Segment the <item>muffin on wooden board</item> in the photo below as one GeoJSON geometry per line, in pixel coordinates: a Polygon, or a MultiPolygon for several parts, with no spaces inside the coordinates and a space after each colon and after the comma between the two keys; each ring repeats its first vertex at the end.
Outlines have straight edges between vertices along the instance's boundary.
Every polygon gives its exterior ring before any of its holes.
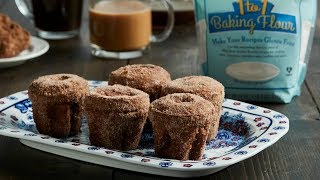
{"type": "Polygon", "coordinates": [[[210,128],[210,134],[207,139],[208,141],[214,139],[218,131],[219,123],[220,118],[222,109],[222,105],[225,94],[224,87],[221,83],[212,78],[205,76],[186,76],[188,77],[179,78],[168,83],[163,86],[161,94],[163,96],[174,93],[189,93],[194,94],[200,96],[209,101],[212,103],[215,109],[216,113],[216,115],[213,120],[212,128],[210,128]]]}
{"type": "Polygon", "coordinates": [[[42,76],[35,80],[31,83],[28,89],[28,94],[30,99],[32,103],[33,111],[33,117],[36,124],[37,129],[39,133],[48,135],[57,138],[61,138],[78,134],[80,130],[82,120],[83,110],[83,100],[85,95],[88,91],[88,82],[84,79],[76,75],[70,74],[56,74],[50,75],[42,76]]]}
{"type": "Polygon", "coordinates": [[[206,142],[212,122],[216,113],[212,103],[196,95],[188,93],[178,93],[174,94],[170,94],[152,102],[150,108],[149,117],[152,123],[153,129],[155,153],[158,157],[182,160],[201,160],[204,152],[206,142]]]}
{"type": "Polygon", "coordinates": [[[148,115],[148,111],[150,104],[148,94],[136,89],[127,86],[117,85],[112,85],[98,88],[89,92],[85,99],[85,111],[90,133],[89,137],[92,145],[101,146],[111,149],[123,150],[124,151],[137,148],[140,140],[142,131],[148,115]]]}

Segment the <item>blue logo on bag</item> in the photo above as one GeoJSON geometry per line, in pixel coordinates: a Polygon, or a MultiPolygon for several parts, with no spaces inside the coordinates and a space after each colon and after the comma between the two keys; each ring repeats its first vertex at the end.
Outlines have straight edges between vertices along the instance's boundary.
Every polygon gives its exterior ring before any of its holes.
{"type": "Polygon", "coordinates": [[[266,0],[236,0],[238,1],[233,3],[234,12],[214,13],[208,13],[209,25],[209,29],[210,33],[214,33],[224,31],[249,30],[249,34],[253,34],[255,30],[274,31],[281,32],[297,34],[296,20],[295,16],[285,14],[275,13],[271,12],[274,7],[274,5],[266,0]]]}

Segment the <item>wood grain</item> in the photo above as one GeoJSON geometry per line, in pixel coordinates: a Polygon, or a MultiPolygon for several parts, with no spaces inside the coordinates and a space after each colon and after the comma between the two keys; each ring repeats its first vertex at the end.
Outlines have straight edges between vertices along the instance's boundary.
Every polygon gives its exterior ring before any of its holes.
{"type": "MultiPolygon", "coordinates": [[[[320,73],[320,64],[319,60],[320,54],[320,38],[319,38],[314,39],[314,40],[311,57],[310,59],[308,73],[307,72],[306,82],[307,86],[309,89],[311,93],[314,100],[318,107],[320,107],[320,88],[319,90],[320,84],[320,79],[319,81],[320,73]]],[[[319,30],[315,33],[320,34],[320,32],[319,30]]]]}
{"type": "Polygon", "coordinates": [[[112,173],[113,169],[79,161],[66,158],[36,150],[23,145],[17,140],[10,138],[3,138],[1,135],[0,140],[0,158],[2,163],[0,163],[0,175],[8,176],[8,177],[13,175],[19,178],[33,178],[35,177],[41,179],[42,176],[44,180],[45,179],[51,176],[72,177],[76,177],[83,178],[91,176],[98,177],[112,177],[112,173]]]}
{"type": "MultiPolygon", "coordinates": [[[[313,43],[313,44],[310,57],[310,61],[309,63],[307,76],[305,81],[313,98],[315,103],[317,104],[318,110],[319,112],[320,110],[320,84],[319,78],[320,76],[320,64],[319,60],[320,54],[320,27],[319,12],[318,14],[317,23],[316,27],[315,36],[313,43]]],[[[320,9],[320,3],[318,3],[318,9],[320,9]]],[[[319,120],[320,120],[320,116],[316,119],[319,120]]]]}

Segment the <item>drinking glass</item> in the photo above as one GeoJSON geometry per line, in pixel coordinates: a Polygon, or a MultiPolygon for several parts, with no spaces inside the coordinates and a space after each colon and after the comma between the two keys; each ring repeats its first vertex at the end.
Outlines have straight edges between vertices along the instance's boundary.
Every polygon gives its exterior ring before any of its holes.
{"type": "Polygon", "coordinates": [[[128,59],[134,58],[142,56],[146,49],[149,47],[150,43],[157,42],[161,42],[168,38],[174,26],[174,12],[170,0],[161,0],[162,4],[166,7],[168,15],[167,22],[163,32],[157,35],[152,35],[152,21],[151,4],[153,0],[89,0],[89,20],[90,38],[92,50],[92,55],[99,57],[105,58],[128,59]]]}
{"type": "Polygon", "coordinates": [[[78,35],[80,29],[81,23],[82,8],[83,4],[83,0],[15,0],[16,5],[22,14],[31,20],[34,24],[37,30],[39,36],[46,39],[64,39],[73,37],[78,35]]]}

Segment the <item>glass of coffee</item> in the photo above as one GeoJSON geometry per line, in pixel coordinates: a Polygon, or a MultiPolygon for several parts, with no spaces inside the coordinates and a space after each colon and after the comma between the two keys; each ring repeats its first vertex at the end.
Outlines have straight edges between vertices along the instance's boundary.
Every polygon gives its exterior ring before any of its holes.
{"type": "Polygon", "coordinates": [[[33,21],[36,28],[39,36],[46,39],[64,39],[73,37],[78,35],[80,29],[81,23],[83,0],[15,0],[16,5],[22,14],[29,18],[33,21]]]}
{"type": "Polygon", "coordinates": [[[137,0],[89,0],[89,22],[90,36],[92,51],[92,55],[99,57],[105,58],[128,59],[140,57],[148,47],[151,42],[161,42],[168,38],[174,25],[174,12],[170,0],[161,0],[163,4],[166,8],[168,13],[167,23],[164,29],[164,31],[157,35],[152,35],[152,25],[151,4],[153,0],[145,0],[141,1],[137,0]]]}

